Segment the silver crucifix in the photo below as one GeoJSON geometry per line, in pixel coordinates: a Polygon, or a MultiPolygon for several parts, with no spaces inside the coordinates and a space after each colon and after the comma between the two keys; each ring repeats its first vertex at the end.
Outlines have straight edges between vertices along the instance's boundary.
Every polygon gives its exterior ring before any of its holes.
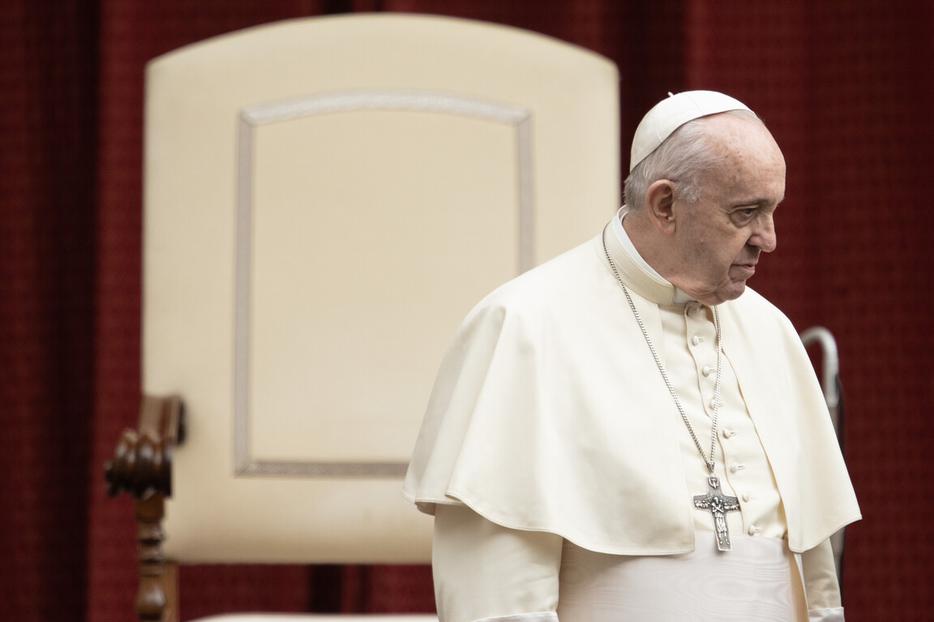
{"type": "Polygon", "coordinates": [[[706,495],[697,495],[693,497],[695,507],[699,509],[709,509],[713,516],[718,550],[723,551],[728,551],[732,549],[725,512],[740,510],[740,506],[737,498],[723,495],[720,489],[719,478],[711,474],[707,479],[709,491],[706,495]]]}

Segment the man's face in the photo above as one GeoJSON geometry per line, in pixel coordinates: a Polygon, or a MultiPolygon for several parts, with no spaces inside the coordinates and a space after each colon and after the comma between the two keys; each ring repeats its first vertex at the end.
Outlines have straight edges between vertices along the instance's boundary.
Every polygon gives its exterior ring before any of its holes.
{"type": "Polygon", "coordinates": [[[716,304],[739,297],[744,292],[746,281],[755,273],[755,266],[763,252],[770,252],[776,248],[777,241],[773,219],[775,209],[784,197],[785,183],[785,164],[780,150],[768,130],[756,120],[726,115],[716,115],[703,120],[709,125],[715,146],[723,157],[722,162],[711,171],[701,175],[698,181],[699,196],[695,203],[676,196],[672,207],[675,220],[674,250],[679,259],[679,268],[671,279],[673,284],[704,304],[716,304]]]}

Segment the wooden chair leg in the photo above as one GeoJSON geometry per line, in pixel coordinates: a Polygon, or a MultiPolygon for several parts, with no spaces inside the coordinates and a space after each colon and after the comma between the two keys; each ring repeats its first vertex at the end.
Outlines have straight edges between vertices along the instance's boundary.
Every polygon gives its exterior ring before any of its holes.
{"type": "Polygon", "coordinates": [[[136,516],[138,528],[139,573],[140,579],[136,602],[137,614],[141,622],[178,622],[177,579],[177,565],[166,560],[162,550],[162,544],[164,537],[162,522],[164,515],[164,498],[157,494],[143,500],[136,501],[136,516]]]}

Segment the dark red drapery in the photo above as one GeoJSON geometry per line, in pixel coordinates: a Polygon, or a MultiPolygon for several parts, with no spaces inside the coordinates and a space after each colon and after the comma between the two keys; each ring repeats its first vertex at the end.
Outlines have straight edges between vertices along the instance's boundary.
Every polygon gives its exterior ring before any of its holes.
{"type": "MultiPolygon", "coordinates": [[[[749,103],[768,122],[788,160],[788,193],[778,217],[779,250],[767,259],[753,285],[784,309],[800,328],[820,322],[839,337],[847,402],[847,460],[866,518],[849,532],[845,588],[848,620],[930,619],[934,605],[929,585],[933,556],[930,448],[934,445],[934,426],[925,414],[934,400],[934,333],[926,325],[933,297],[927,242],[933,224],[928,151],[934,137],[931,79],[934,72],[934,8],[925,0],[890,2],[772,2],[676,0],[543,0],[534,4],[485,0],[280,0],[200,0],[65,0],[56,3],[6,2],[0,20],[4,54],[0,59],[0,128],[4,140],[0,158],[0,379],[3,425],[0,437],[0,582],[3,618],[28,622],[67,620],[106,622],[131,619],[135,581],[135,539],[129,504],[105,498],[100,469],[121,429],[135,423],[139,389],[139,336],[142,74],[145,61],[167,50],[214,35],[272,20],[345,11],[420,11],[500,22],[545,33],[605,54],[621,67],[624,145],[642,113],[666,92],[700,87],[724,90],[749,103]]],[[[235,609],[373,611],[432,610],[430,571],[426,568],[195,567],[182,570],[182,604],[184,618],[235,609]]]]}

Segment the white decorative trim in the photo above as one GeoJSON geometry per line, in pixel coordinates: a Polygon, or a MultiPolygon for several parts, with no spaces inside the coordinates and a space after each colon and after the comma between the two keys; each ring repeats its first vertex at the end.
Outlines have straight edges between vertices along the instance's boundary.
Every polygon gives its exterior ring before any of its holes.
{"type": "Polygon", "coordinates": [[[240,476],[280,476],[303,477],[380,478],[403,478],[407,468],[407,463],[393,462],[320,462],[278,461],[256,460],[251,458],[242,467],[237,469],[236,474],[240,476]]]}
{"type": "Polygon", "coordinates": [[[236,234],[234,324],[234,376],[233,380],[234,420],[234,459],[235,473],[239,474],[250,468],[251,461],[249,447],[249,419],[248,415],[250,356],[249,340],[251,321],[252,212],[253,176],[253,129],[246,120],[241,118],[238,125],[237,195],[236,200],[237,217],[236,234]]]}
{"type": "Polygon", "coordinates": [[[519,221],[518,260],[519,272],[523,273],[535,266],[534,249],[535,232],[534,227],[534,216],[532,134],[531,117],[527,115],[515,124],[516,129],[518,182],[519,221]]]}
{"type": "MultiPolygon", "coordinates": [[[[269,461],[255,460],[250,451],[249,401],[250,389],[251,270],[252,258],[254,136],[256,129],[262,125],[289,121],[314,115],[369,110],[424,112],[462,116],[505,124],[514,128],[516,136],[519,234],[517,262],[520,274],[534,266],[534,216],[531,112],[526,109],[446,94],[424,91],[350,91],[310,96],[304,98],[252,106],[241,109],[238,125],[237,197],[234,372],[234,467],[236,476],[266,476],[402,478],[408,465],[404,463],[269,461]]],[[[558,622],[556,617],[507,617],[488,620],[528,620],[558,622]]]]}
{"type": "Polygon", "coordinates": [[[352,91],[317,95],[294,100],[252,106],[242,109],[241,118],[253,127],[270,123],[286,121],[321,114],[367,110],[405,111],[443,113],[487,120],[515,126],[531,117],[529,111],[521,108],[428,91],[352,91]]]}

